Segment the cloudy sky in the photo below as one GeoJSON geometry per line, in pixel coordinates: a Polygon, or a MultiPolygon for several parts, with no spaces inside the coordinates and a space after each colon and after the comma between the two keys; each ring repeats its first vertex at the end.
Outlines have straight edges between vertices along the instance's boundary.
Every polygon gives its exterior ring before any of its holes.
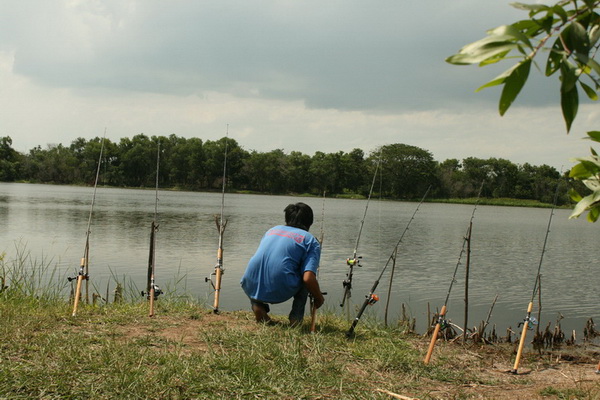
{"type": "Polygon", "coordinates": [[[466,44],[483,37],[488,29],[526,17],[526,13],[510,7],[507,0],[480,0],[362,1],[352,0],[235,0],[21,0],[0,2],[0,136],[11,136],[15,150],[25,152],[37,145],[69,144],[75,139],[106,135],[113,141],[138,134],[191,136],[213,141],[228,134],[247,150],[269,151],[277,148],[305,153],[347,151],[360,147],[367,153],[384,144],[403,143],[430,150],[436,160],[499,157],[516,162],[571,167],[571,157],[588,155],[590,142],[582,140],[586,131],[599,128],[600,116],[597,104],[582,105],[571,133],[567,136],[560,112],[556,78],[535,78],[504,117],[497,115],[498,90],[494,87],[475,94],[474,90],[508,67],[451,66],[443,60],[466,44]]]}

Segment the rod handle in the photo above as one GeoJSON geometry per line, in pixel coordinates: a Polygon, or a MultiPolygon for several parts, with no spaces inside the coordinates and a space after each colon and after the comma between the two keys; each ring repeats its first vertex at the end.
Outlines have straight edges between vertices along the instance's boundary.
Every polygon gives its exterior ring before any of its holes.
{"type": "Polygon", "coordinates": [[[72,315],[74,317],[76,316],[79,302],[79,300],[81,293],[81,288],[83,277],[82,273],[77,276],[77,281],[74,300],[74,305],[72,315]]]}
{"type": "Polygon", "coordinates": [[[215,288],[214,299],[213,307],[215,313],[218,313],[221,284],[222,276],[222,270],[219,266],[215,268],[215,279],[214,290],[215,288]]]}
{"type": "MultiPolygon", "coordinates": [[[[522,355],[523,350],[526,338],[526,335],[529,322],[529,318],[524,321],[521,336],[514,365],[511,371],[513,374],[517,374],[518,369],[522,355]]],[[[533,302],[528,303],[527,315],[529,316],[532,311],[533,307],[533,302]]]]}
{"type": "MultiPolygon", "coordinates": [[[[438,335],[441,328],[441,324],[439,320],[438,321],[434,329],[427,353],[424,360],[424,363],[427,364],[429,363],[434,349],[437,338],[438,335]]],[[[441,310],[439,316],[440,319],[444,317],[446,313],[446,305],[444,305],[441,310]]]]}
{"type": "Polygon", "coordinates": [[[154,284],[152,284],[151,287],[149,294],[149,312],[148,316],[151,317],[152,317],[155,315],[154,310],[154,305],[155,291],[154,284]]]}

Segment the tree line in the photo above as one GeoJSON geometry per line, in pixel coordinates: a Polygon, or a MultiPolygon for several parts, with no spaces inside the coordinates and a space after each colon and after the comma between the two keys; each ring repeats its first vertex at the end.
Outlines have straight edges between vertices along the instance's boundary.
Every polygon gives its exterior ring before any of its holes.
{"type": "MultiPolygon", "coordinates": [[[[505,198],[528,199],[552,203],[560,173],[552,166],[517,165],[506,159],[496,158],[483,159],[471,157],[462,160],[450,159],[440,162],[434,160],[432,153],[419,147],[403,144],[383,145],[368,154],[357,148],[349,152],[340,151],[332,153],[317,152],[312,156],[296,151],[286,153],[280,149],[263,152],[245,150],[232,138],[224,137],[215,141],[180,137],[176,135],[149,137],[143,133],[114,142],[99,137],[89,140],[77,137],[68,147],[61,144],[35,147],[25,154],[12,149],[12,139],[8,136],[0,138],[0,181],[8,182],[19,181],[41,183],[93,185],[101,150],[103,146],[100,170],[100,184],[121,187],[155,187],[157,152],[160,144],[159,186],[163,188],[175,188],[189,190],[218,190],[222,187],[223,168],[226,164],[226,186],[229,191],[244,191],[273,194],[308,194],[335,196],[368,195],[371,188],[381,197],[397,199],[419,199],[428,187],[432,187],[431,198],[466,198],[476,196],[482,181],[486,180],[481,196],[489,198],[505,198]]],[[[560,205],[569,202],[566,194],[559,199],[560,205]]]]}

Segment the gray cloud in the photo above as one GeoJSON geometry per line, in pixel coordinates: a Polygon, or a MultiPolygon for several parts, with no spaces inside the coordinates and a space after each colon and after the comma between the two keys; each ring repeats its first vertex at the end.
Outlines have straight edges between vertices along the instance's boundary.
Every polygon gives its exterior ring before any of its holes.
{"type": "Polygon", "coordinates": [[[49,86],[73,88],[101,88],[184,95],[201,95],[207,91],[221,91],[239,96],[304,101],[310,107],[349,110],[387,111],[400,109],[426,109],[455,103],[458,96],[468,102],[489,100],[495,97],[486,93],[473,96],[473,89],[493,76],[488,68],[478,81],[473,79],[473,68],[449,66],[443,60],[463,45],[484,35],[484,30],[493,26],[480,22],[486,14],[499,23],[513,20],[517,12],[506,4],[492,4],[480,0],[403,2],[387,0],[374,3],[358,1],[253,2],[241,1],[171,1],[35,2],[35,7],[27,2],[4,5],[4,15],[18,16],[2,22],[12,26],[7,45],[15,50],[14,71],[49,86]]]}

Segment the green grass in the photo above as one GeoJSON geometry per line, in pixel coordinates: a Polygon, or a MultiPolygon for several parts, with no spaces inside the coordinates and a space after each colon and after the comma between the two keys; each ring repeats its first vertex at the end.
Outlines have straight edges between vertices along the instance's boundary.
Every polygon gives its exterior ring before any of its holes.
{"type": "MultiPolygon", "coordinates": [[[[148,318],[148,303],[138,297],[126,295],[124,302],[98,305],[81,304],[75,317],[71,316],[72,306],[48,279],[54,276],[52,268],[27,258],[27,253],[22,253],[22,261],[9,261],[0,256],[0,269],[8,287],[0,291],[0,399],[390,399],[380,389],[422,399],[455,398],[479,398],[484,389],[506,384],[498,373],[490,370],[489,363],[509,362],[512,351],[489,350],[486,355],[475,347],[440,342],[436,347],[433,362],[427,365],[422,362],[429,339],[407,332],[403,326],[386,326],[367,318],[360,322],[352,339],[345,338],[349,324],[346,319],[328,312],[319,312],[317,334],[309,333],[308,321],[298,328],[291,328],[282,316],[274,316],[281,323],[271,326],[255,323],[251,314],[244,311],[225,312],[217,315],[186,296],[162,295],[156,303],[156,317],[148,318]],[[40,284],[30,284],[26,279],[27,275],[40,284]]],[[[512,390],[527,390],[534,395],[545,394],[567,398],[584,393],[590,398],[599,393],[597,386],[583,392],[581,387],[531,387],[529,380],[508,378],[512,390]]]]}
{"type": "Polygon", "coordinates": [[[466,376],[447,367],[428,367],[419,362],[422,355],[401,332],[391,329],[379,329],[349,341],[344,336],[345,324],[333,316],[327,316],[319,334],[309,335],[306,326],[298,329],[284,325],[272,327],[254,324],[248,312],[236,312],[218,316],[193,304],[161,304],[156,318],[146,318],[146,303],[114,304],[102,307],[83,306],[76,317],[71,317],[69,304],[38,299],[34,302],[5,293],[0,302],[0,314],[4,317],[0,329],[0,398],[58,398],[62,399],[95,398],[165,399],[170,398],[385,398],[374,391],[375,387],[405,391],[414,388],[418,379],[448,379],[469,380],[466,376]],[[184,334],[172,336],[163,333],[176,332],[197,321],[186,342],[184,334]],[[401,381],[389,377],[403,376],[401,381]]]}

